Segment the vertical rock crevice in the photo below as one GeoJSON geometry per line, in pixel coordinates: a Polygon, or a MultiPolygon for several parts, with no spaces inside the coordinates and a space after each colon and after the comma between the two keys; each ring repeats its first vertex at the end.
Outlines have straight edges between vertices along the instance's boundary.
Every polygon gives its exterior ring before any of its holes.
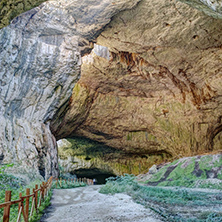
{"type": "Polygon", "coordinates": [[[58,109],[63,106],[70,97],[75,84],[80,79],[81,49],[79,43],[81,41],[89,42],[94,40],[106,24],[110,22],[112,16],[123,10],[129,9],[135,6],[139,0],[135,1],[127,0],[118,0],[115,5],[106,0],[94,2],[86,0],[79,2],[74,0],[70,1],[61,0],[46,2],[39,6],[24,13],[13,19],[10,25],[0,30],[0,82],[1,86],[0,93],[0,119],[1,123],[0,134],[0,151],[4,156],[3,163],[12,162],[17,162],[19,167],[17,168],[18,172],[33,170],[32,175],[41,175],[47,179],[50,175],[58,176],[57,147],[55,139],[49,127],[50,123],[58,109]]]}

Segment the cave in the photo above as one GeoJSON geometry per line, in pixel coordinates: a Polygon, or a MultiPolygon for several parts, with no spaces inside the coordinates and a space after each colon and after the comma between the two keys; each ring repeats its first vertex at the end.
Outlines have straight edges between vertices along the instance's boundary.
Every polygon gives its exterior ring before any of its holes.
{"type": "MultiPolygon", "coordinates": [[[[221,150],[221,128],[222,80],[221,75],[222,65],[221,61],[222,29],[220,4],[216,1],[212,4],[207,1],[188,1],[142,0],[122,0],[115,2],[106,0],[96,1],[96,4],[89,4],[89,0],[75,1],[48,1],[36,8],[31,8],[44,1],[38,0],[34,4],[15,12],[13,4],[9,7],[4,0],[2,13],[11,10],[11,15],[20,15],[11,21],[7,17],[8,13],[3,14],[4,22],[0,24],[0,81],[0,103],[1,111],[0,146],[1,162],[16,162],[15,169],[32,170],[48,179],[49,175],[58,176],[58,157],[56,141],[65,138],[80,137],[87,138],[113,148],[116,151],[104,156],[100,163],[109,168],[108,172],[114,171],[115,175],[126,173],[144,173],[150,166],[187,156],[199,155],[208,152],[221,150]]],[[[79,160],[86,165],[94,161],[89,151],[86,156],[78,154],[79,160]]],[[[76,160],[69,157],[74,168],[76,160]]]]}
{"type": "Polygon", "coordinates": [[[97,183],[95,184],[104,184],[106,183],[106,179],[110,177],[116,177],[116,175],[111,172],[107,172],[97,168],[92,168],[90,169],[79,169],[72,172],[74,174],[78,177],[76,178],[83,178],[96,179],[97,183]]]}

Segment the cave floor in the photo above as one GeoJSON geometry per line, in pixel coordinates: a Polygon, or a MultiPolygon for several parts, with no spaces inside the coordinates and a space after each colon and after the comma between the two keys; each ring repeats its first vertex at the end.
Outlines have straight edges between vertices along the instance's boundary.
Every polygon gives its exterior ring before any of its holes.
{"type": "Polygon", "coordinates": [[[159,222],[161,221],[155,213],[141,205],[134,202],[129,195],[123,194],[107,195],[99,193],[100,185],[93,185],[95,186],[90,186],[72,189],[53,190],[53,196],[51,201],[51,205],[46,211],[44,215],[41,220],[41,222],[106,222],[159,222]]]}

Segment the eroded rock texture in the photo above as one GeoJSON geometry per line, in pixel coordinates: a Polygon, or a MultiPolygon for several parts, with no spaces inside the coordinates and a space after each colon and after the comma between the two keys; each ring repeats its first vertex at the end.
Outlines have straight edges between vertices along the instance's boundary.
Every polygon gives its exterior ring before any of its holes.
{"type": "MultiPolygon", "coordinates": [[[[221,16],[221,1],[190,0],[181,2],[166,0],[99,0],[89,0],[77,1],[57,0],[46,2],[14,19],[9,26],[0,30],[0,119],[1,123],[0,134],[0,161],[4,163],[17,161],[21,167],[17,168],[20,173],[22,168],[28,171],[27,166],[36,174],[37,170],[42,176],[57,175],[57,157],[56,140],[67,137],[83,136],[122,150],[127,153],[127,157],[143,156],[150,163],[171,157],[178,157],[222,149],[221,137],[222,83],[221,61],[222,31],[221,16]],[[81,56],[84,56],[80,79],[81,56]],[[94,46],[93,52],[87,56],[91,51],[94,46]]],[[[0,7],[6,7],[6,1],[2,1],[0,7]]],[[[26,10],[24,3],[21,12],[26,10]]]]}
{"type": "Polygon", "coordinates": [[[132,154],[139,153],[143,155],[155,154],[162,155],[162,158],[187,156],[222,149],[222,124],[221,120],[222,100],[222,56],[222,25],[221,20],[210,17],[180,2],[157,0],[152,1],[142,0],[135,9],[122,12],[114,17],[112,21],[98,37],[96,49],[88,56],[83,59],[81,79],[75,87],[65,113],[62,108],[53,121],[51,127],[57,139],[75,135],[83,136],[123,150],[132,154]]]}
{"type": "Polygon", "coordinates": [[[44,177],[55,176],[58,174],[56,141],[49,127],[52,119],[56,112],[71,96],[72,90],[80,75],[81,55],[89,51],[91,47],[90,41],[93,41],[98,35],[106,24],[110,22],[111,17],[120,11],[135,6],[138,1],[124,0],[119,0],[114,3],[107,0],[99,1],[75,1],[57,0],[44,3],[40,6],[29,11],[21,15],[13,20],[10,26],[0,30],[0,113],[0,120],[1,124],[0,133],[0,153],[3,158],[3,163],[10,162],[17,162],[19,165],[18,172],[28,171],[35,175],[39,173],[44,177]]]}

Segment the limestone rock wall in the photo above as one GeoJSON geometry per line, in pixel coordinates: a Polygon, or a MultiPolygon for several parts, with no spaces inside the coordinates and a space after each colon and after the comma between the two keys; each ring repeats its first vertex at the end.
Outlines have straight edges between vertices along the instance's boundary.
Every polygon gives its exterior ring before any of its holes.
{"type": "MultiPolygon", "coordinates": [[[[220,18],[221,14],[221,1],[191,0],[182,2],[166,0],[99,0],[85,0],[81,1],[51,0],[13,19],[10,25],[0,30],[0,119],[1,123],[0,134],[0,159],[3,163],[16,161],[23,170],[28,167],[45,177],[58,174],[56,140],[74,135],[86,137],[120,149],[133,155],[161,155],[163,159],[170,157],[177,157],[221,149],[222,145],[221,138],[222,125],[221,121],[222,69],[221,65],[222,27],[220,18]],[[94,43],[97,44],[91,55],[87,56],[94,47],[94,43]],[[82,67],[80,57],[84,57],[82,67]]],[[[9,1],[1,1],[1,21],[5,17],[9,1]]],[[[23,11],[27,10],[25,2],[17,5],[17,0],[10,7],[16,6],[23,11]]],[[[34,7],[31,3],[27,7],[34,7]]]]}
{"type": "Polygon", "coordinates": [[[180,2],[155,0],[157,1],[142,0],[137,7],[117,15],[99,36],[97,40],[97,46],[90,56],[84,57],[83,62],[81,79],[74,89],[68,110],[62,119],[53,121],[51,126],[55,134],[59,138],[75,135],[84,136],[131,153],[138,153],[142,155],[161,154],[163,159],[170,157],[174,158],[218,150],[222,149],[222,140],[221,136],[222,126],[221,118],[222,102],[221,98],[222,92],[221,52],[222,40],[222,27],[221,20],[210,17],[180,2]]]}
{"type": "Polygon", "coordinates": [[[0,30],[0,120],[1,124],[0,131],[0,154],[3,158],[3,163],[10,162],[16,162],[23,168],[29,168],[47,178],[51,175],[58,176],[57,149],[56,140],[49,127],[53,117],[59,108],[65,104],[71,95],[74,86],[80,76],[81,54],[83,54],[91,49],[90,41],[94,40],[105,25],[110,22],[111,17],[120,11],[135,6],[138,1],[124,0],[119,0],[114,3],[106,0],[100,1],[73,1],[58,0],[47,2],[15,18],[10,25],[0,30]]]}
{"type": "Polygon", "coordinates": [[[220,0],[214,1],[216,0],[178,0],[189,5],[190,6],[195,8],[199,10],[200,11],[204,12],[206,14],[215,18],[217,18],[221,19],[222,17],[222,1],[220,0]]]}

